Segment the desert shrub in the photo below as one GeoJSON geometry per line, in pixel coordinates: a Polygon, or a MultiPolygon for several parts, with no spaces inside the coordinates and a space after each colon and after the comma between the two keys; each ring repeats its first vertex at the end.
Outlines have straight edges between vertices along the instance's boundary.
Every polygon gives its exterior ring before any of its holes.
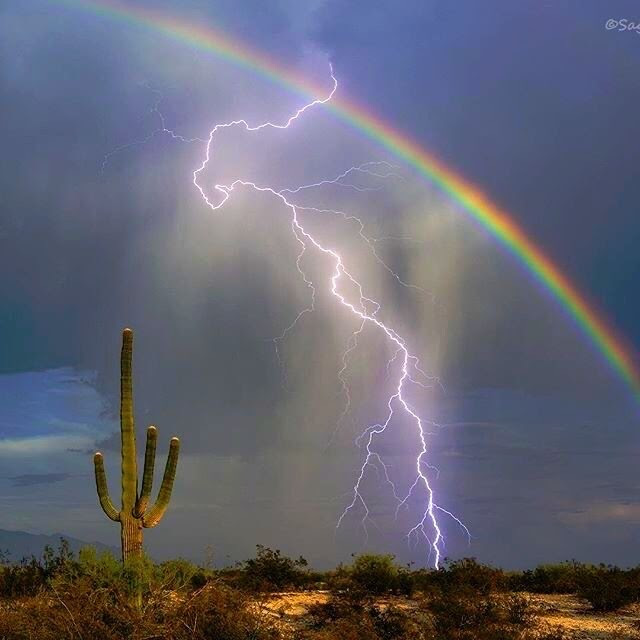
{"type": "Polygon", "coordinates": [[[640,586],[635,571],[625,571],[617,567],[600,565],[584,571],[580,577],[577,594],[588,601],[594,611],[613,611],[640,600],[640,586]]]}
{"type": "Polygon", "coordinates": [[[68,583],[82,577],[88,579],[95,589],[108,588],[114,588],[121,584],[124,576],[121,562],[109,551],[98,552],[94,547],[89,546],[81,548],[76,559],[68,562],[57,571],[53,579],[55,584],[68,583]]]}
{"type": "Polygon", "coordinates": [[[296,635],[296,640],[338,640],[350,639],[367,640],[567,640],[561,632],[552,629],[536,630],[536,619],[528,598],[515,594],[495,594],[484,596],[469,591],[463,595],[445,590],[432,597],[419,600],[417,608],[405,609],[389,604],[385,606],[370,598],[355,604],[347,598],[348,592],[332,595],[326,603],[313,605],[309,611],[310,615],[307,628],[296,635]]]}
{"type": "Polygon", "coordinates": [[[573,593],[577,591],[580,579],[586,568],[585,566],[573,560],[573,561],[554,564],[547,564],[541,565],[532,570],[527,570],[512,576],[509,581],[509,585],[513,590],[527,591],[535,593],[573,593]]]}
{"type": "Polygon", "coordinates": [[[336,568],[330,571],[325,574],[325,580],[329,591],[334,594],[338,594],[355,586],[351,579],[349,569],[342,564],[339,564],[336,568]]]}
{"type": "Polygon", "coordinates": [[[46,545],[43,550],[41,561],[47,579],[51,577],[74,561],[74,555],[70,548],[68,541],[61,537],[59,543],[57,550],[55,550],[50,545],[46,545]]]}
{"type": "Polygon", "coordinates": [[[527,597],[517,594],[509,594],[503,599],[502,604],[507,622],[516,626],[525,627],[529,626],[533,621],[535,617],[533,613],[531,599],[527,597]]]}
{"type": "Polygon", "coordinates": [[[191,588],[195,589],[199,589],[203,587],[212,579],[215,574],[213,572],[200,568],[198,568],[191,577],[190,582],[191,588]]]}
{"type": "Polygon", "coordinates": [[[9,565],[3,567],[0,574],[0,594],[5,598],[13,598],[23,596],[33,595],[42,589],[46,582],[40,563],[35,557],[28,559],[24,558],[19,564],[9,565]]]}
{"type": "Polygon", "coordinates": [[[408,598],[412,596],[416,587],[416,583],[413,572],[405,568],[400,568],[398,569],[394,587],[394,591],[399,594],[408,597],[408,598]]]}
{"type": "Polygon", "coordinates": [[[450,594],[441,594],[429,599],[428,608],[432,616],[432,623],[438,638],[449,639],[447,638],[463,637],[489,622],[495,622],[492,602],[478,597],[460,596],[454,596],[450,594]]]}
{"type": "Polygon", "coordinates": [[[374,606],[367,612],[372,621],[377,637],[381,640],[417,640],[420,636],[420,628],[416,621],[406,612],[396,607],[390,606],[383,608],[374,606]]]}
{"type": "Polygon", "coordinates": [[[243,565],[240,563],[233,567],[226,567],[216,570],[211,574],[215,576],[216,582],[220,583],[232,588],[239,589],[244,589],[247,581],[243,565]]]}
{"type": "Polygon", "coordinates": [[[357,557],[350,567],[340,567],[326,575],[330,591],[335,592],[359,589],[374,595],[390,592],[411,597],[417,590],[425,595],[453,591],[467,591],[485,595],[497,591],[506,590],[508,586],[508,577],[502,570],[480,564],[473,557],[454,561],[446,561],[444,566],[437,570],[429,569],[420,569],[412,571],[408,568],[395,566],[392,555],[363,554],[357,557]]]}
{"type": "Polygon", "coordinates": [[[427,600],[426,606],[431,616],[431,622],[436,640],[523,640],[531,636],[526,636],[526,630],[532,627],[535,619],[528,600],[519,596],[505,596],[500,595],[482,596],[478,592],[468,591],[458,594],[452,591],[445,591],[427,600]]]}
{"type": "Polygon", "coordinates": [[[235,590],[210,584],[196,592],[177,607],[167,636],[176,640],[275,640],[281,637],[271,620],[251,608],[245,596],[235,590]]]}
{"type": "Polygon", "coordinates": [[[413,590],[421,592],[423,594],[429,594],[439,589],[436,586],[438,571],[430,568],[423,568],[411,571],[411,578],[413,590]]]}
{"type": "Polygon", "coordinates": [[[416,616],[391,605],[383,606],[377,605],[370,599],[354,600],[348,591],[343,593],[332,595],[326,603],[317,603],[309,607],[308,628],[297,635],[295,640],[334,640],[347,638],[373,640],[426,640],[430,636],[425,636],[426,628],[416,620],[416,616]]]}
{"type": "Polygon", "coordinates": [[[50,545],[46,545],[40,558],[33,556],[22,559],[19,563],[9,564],[6,555],[3,554],[3,565],[0,569],[0,596],[7,598],[34,595],[46,587],[56,575],[71,568],[75,561],[67,541],[61,538],[59,546],[56,551],[50,545]]]}
{"type": "Polygon", "coordinates": [[[354,616],[361,616],[365,611],[365,601],[361,599],[355,599],[350,596],[349,592],[332,595],[326,603],[314,603],[308,607],[309,626],[314,629],[321,629],[339,620],[354,616]]]}
{"type": "Polygon", "coordinates": [[[363,554],[356,557],[354,562],[349,571],[350,576],[352,581],[367,593],[376,594],[386,593],[398,586],[398,570],[394,562],[394,556],[390,555],[376,554],[363,554]]]}
{"type": "Polygon", "coordinates": [[[445,566],[429,575],[431,585],[444,592],[468,592],[483,595],[487,595],[498,590],[504,590],[506,586],[506,576],[502,570],[478,563],[474,558],[465,558],[453,561],[447,560],[445,566]]]}
{"type": "Polygon", "coordinates": [[[327,588],[327,574],[326,572],[311,570],[307,570],[303,572],[300,572],[299,579],[297,586],[303,589],[316,590],[323,590],[327,588]]]}
{"type": "Polygon", "coordinates": [[[339,619],[329,626],[324,627],[312,630],[306,629],[296,631],[293,640],[380,640],[372,621],[367,617],[359,615],[351,615],[339,619]]]}
{"type": "Polygon", "coordinates": [[[126,566],[109,551],[99,553],[92,547],[84,547],[79,552],[77,557],[60,566],[47,583],[58,591],[72,590],[76,581],[89,585],[95,590],[105,589],[121,593],[123,597],[135,593],[139,581],[143,594],[146,599],[152,592],[181,591],[192,588],[192,580],[199,568],[184,559],[176,559],[156,564],[146,555],[136,558],[128,559],[126,566]]]}
{"type": "Polygon", "coordinates": [[[276,591],[297,586],[305,582],[305,574],[304,569],[307,565],[307,561],[301,556],[295,560],[282,555],[279,550],[274,550],[258,544],[256,557],[242,563],[240,585],[250,590],[271,591],[276,591]]]}
{"type": "Polygon", "coordinates": [[[192,582],[197,574],[203,573],[201,580],[204,578],[204,582],[200,586],[206,585],[206,579],[203,571],[199,567],[185,559],[180,558],[162,562],[155,567],[155,579],[162,588],[172,590],[183,590],[192,586],[192,582]]]}

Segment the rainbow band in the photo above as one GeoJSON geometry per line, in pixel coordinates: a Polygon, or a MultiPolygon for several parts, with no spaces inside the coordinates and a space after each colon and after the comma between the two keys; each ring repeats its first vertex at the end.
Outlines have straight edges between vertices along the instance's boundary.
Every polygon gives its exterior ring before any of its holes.
{"type": "MultiPolygon", "coordinates": [[[[625,346],[623,341],[562,272],[525,233],[508,214],[495,205],[476,187],[463,179],[434,156],[383,121],[352,102],[339,98],[335,98],[324,106],[366,136],[402,159],[432,181],[464,207],[470,216],[506,247],[565,309],[610,365],[630,386],[637,400],[640,401],[640,369],[635,365],[632,351],[625,346]]],[[[147,9],[128,6],[117,0],[56,0],[62,3],[154,30],[193,47],[210,52],[227,61],[255,72],[288,89],[306,96],[318,96],[325,92],[274,61],[267,55],[228,37],[214,28],[205,28],[147,9]]]]}

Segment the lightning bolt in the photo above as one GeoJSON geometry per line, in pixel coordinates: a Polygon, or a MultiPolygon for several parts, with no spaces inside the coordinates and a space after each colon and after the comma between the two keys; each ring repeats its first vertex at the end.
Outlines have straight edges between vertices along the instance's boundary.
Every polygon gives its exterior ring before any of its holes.
{"type": "Polygon", "coordinates": [[[161,91],[153,88],[145,83],[144,86],[155,95],[155,99],[148,113],[151,114],[157,119],[159,126],[151,131],[148,135],[141,139],[123,144],[113,149],[108,153],[104,155],[101,167],[101,173],[104,173],[111,158],[116,155],[131,148],[144,145],[148,143],[158,135],[167,135],[173,139],[181,142],[188,143],[200,142],[205,144],[206,140],[198,137],[190,138],[177,134],[166,126],[166,121],[164,115],[160,109],[160,106],[164,97],[161,91]]]}
{"type": "Polygon", "coordinates": [[[213,211],[220,210],[236,190],[245,189],[268,194],[288,212],[292,236],[300,247],[295,262],[298,274],[310,293],[310,302],[273,341],[278,360],[282,366],[279,345],[304,317],[315,310],[316,285],[305,272],[303,262],[305,255],[312,251],[325,256],[333,265],[325,285],[338,304],[356,321],[357,327],[348,339],[337,376],[345,399],[345,406],[337,421],[329,446],[350,411],[352,400],[346,375],[350,357],[358,346],[358,339],[368,326],[384,335],[394,352],[386,365],[387,379],[394,378],[393,391],[386,401],[387,412],[384,421],[367,426],[356,439],[356,445],[364,448],[364,458],[351,492],[351,498],[336,522],[336,531],[349,514],[359,506],[363,511],[361,522],[366,539],[368,535],[367,523],[377,524],[370,518],[370,510],[363,492],[363,484],[368,468],[373,469],[390,487],[396,502],[396,519],[400,509],[409,507],[409,502],[420,491],[422,506],[416,522],[406,535],[409,544],[424,539],[435,567],[439,567],[444,547],[444,537],[438,514],[446,515],[461,527],[471,540],[469,531],[459,518],[436,503],[433,489],[429,476],[432,471],[438,472],[428,461],[428,438],[439,425],[422,418],[407,398],[408,389],[413,386],[428,389],[441,382],[421,369],[419,358],[411,352],[406,340],[378,316],[382,304],[366,295],[363,287],[338,251],[320,242],[303,224],[299,213],[338,216],[355,225],[358,235],[368,246],[374,258],[400,285],[425,293],[422,288],[404,281],[382,258],[376,250],[376,243],[386,240],[413,240],[402,237],[373,238],[366,234],[365,225],[360,218],[342,211],[298,205],[292,200],[301,192],[331,186],[358,192],[375,191],[381,187],[364,187],[349,180],[358,174],[377,179],[403,179],[391,164],[383,161],[369,162],[350,168],[333,178],[295,187],[279,189],[238,178],[227,184],[205,185],[205,173],[212,159],[216,135],[224,129],[239,128],[247,132],[257,132],[264,129],[289,129],[307,110],[329,103],[338,89],[338,82],[330,66],[332,88],[326,97],[315,99],[298,109],[282,123],[266,122],[254,125],[243,119],[217,124],[210,131],[207,139],[185,138],[168,129],[159,108],[161,97],[159,91],[151,112],[158,120],[160,126],[145,138],[117,148],[104,157],[103,170],[111,156],[134,145],[143,144],[158,134],[166,134],[178,142],[205,142],[204,159],[193,172],[192,180],[204,203],[213,211]],[[376,439],[388,430],[396,416],[402,416],[414,425],[419,445],[415,460],[415,478],[405,495],[399,493],[386,464],[375,448],[376,439]],[[351,299],[347,291],[357,291],[356,299],[351,299]]]}

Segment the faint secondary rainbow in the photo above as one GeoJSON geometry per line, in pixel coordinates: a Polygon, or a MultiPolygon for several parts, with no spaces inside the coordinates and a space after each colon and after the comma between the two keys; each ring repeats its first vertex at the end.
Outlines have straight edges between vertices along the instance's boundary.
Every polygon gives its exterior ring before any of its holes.
{"type": "MultiPolygon", "coordinates": [[[[428,151],[393,127],[362,107],[343,98],[335,97],[325,108],[398,157],[428,178],[463,207],[470,216],[506,247],[562,306],[601,353],[609,364],[631,388],[636,399],[640,402],[640,370],[634,359],[633,351],[552,261],[526,234],[508,214],[494,203],[477,187],[467,181],[428,151]]],[[[117,0],[53,0],[57,3],[75,7],[162,33],[191,47],[210,52],[220,58],[258,74],[296,93],[314,96],[322,94],[323,90],[265,54],[209,26],[205,28],[147,8],[129,6],[117,0]]]]}

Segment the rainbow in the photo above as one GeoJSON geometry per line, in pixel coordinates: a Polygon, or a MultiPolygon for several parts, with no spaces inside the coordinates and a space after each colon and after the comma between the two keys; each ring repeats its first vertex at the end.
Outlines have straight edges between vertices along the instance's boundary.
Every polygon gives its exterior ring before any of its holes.
{"type": "MultiPolygon", "coordinates": [[[[630,387],[637,401],[640,402],[640,372],[632,350],[570,280],[507,213],[490,200],[479,188],[464,179],[435,156],[389,124],[357,104],[343,98],[336,97],[324,107],[366,136],[401,159],[435,184],[464,208],[471,218],[498,240],[559,303],[608,363],[630,387]]],[[[158,32],[192,47],[215,54],[219,58],[258,74],[291,91],[306,97],[322,95],[324,91],[262,52],[231,38],[215,28],[199,26],[147,8],[129,6],[118,0],[54,0],[59,4],[67,5],[158,32]]]]}

